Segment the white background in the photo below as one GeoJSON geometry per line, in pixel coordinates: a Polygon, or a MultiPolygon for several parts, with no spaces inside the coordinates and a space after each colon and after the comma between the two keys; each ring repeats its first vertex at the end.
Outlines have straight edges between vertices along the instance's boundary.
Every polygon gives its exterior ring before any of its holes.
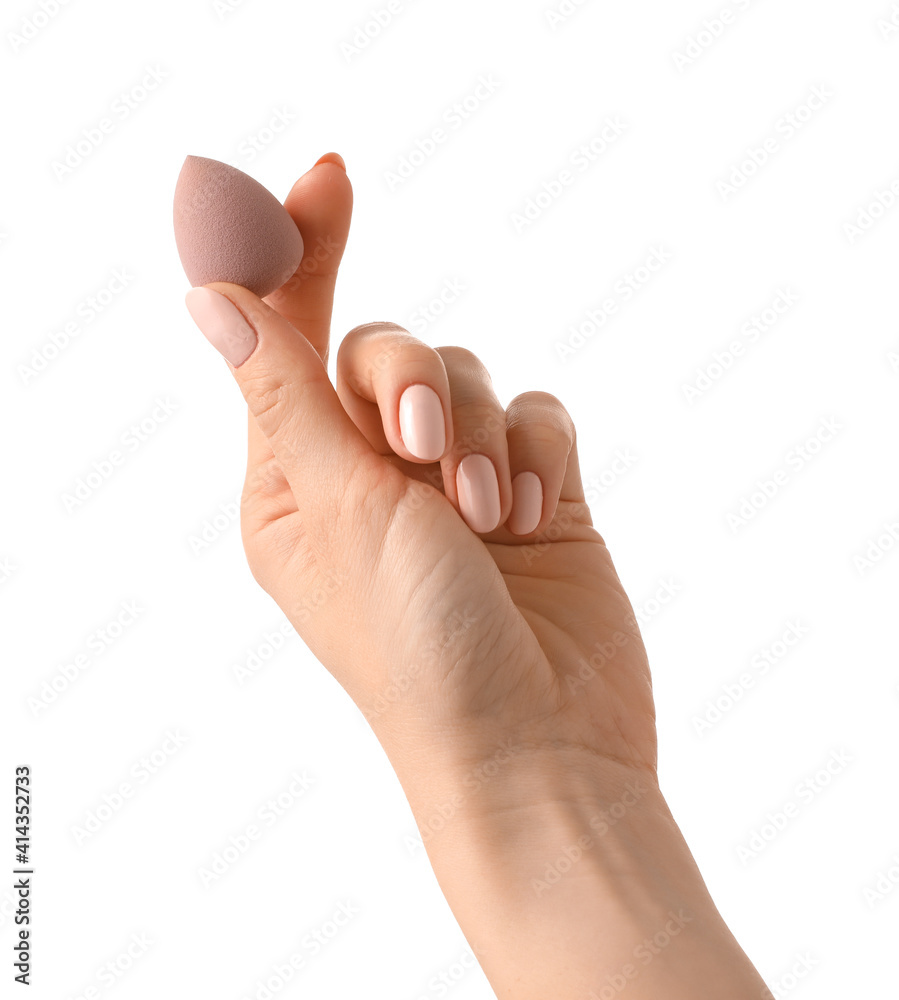
{"type": "Polygon", "coordinates": [[[245,462],[245,407],[225,365],[189,320],[172,229],[173,185],[187,153],[227,160],[281,197],[324,151],[340,151],[355,189],[355,214],[337,292],[333,338],[372,318],[400,321],[430,345],[464,344],[485,360],[502,403],[532,387],[555,393],[574,416],[593,516],[644,624],[658,704],[661,784],[728,925],[779,997],[896,996],[894,958],[899,906],[899,825],[896,806],[897,662],[899,331],[895,308],[899,157],[894,117],[899,65],[899,6],[881,0],[769,2],[426,3],[403,0],[382,28],[369,15],[387,4],[75,0],[4,4],[2,266],[5,360],[0,369],[4,459],[0,542],[3,649],[0,942],[4,996],[12,977],[12,770],[26,762],[34,771],[34,997],[249,997],[294,952],[307,964],[275,997],[490,998],[492,994],[439,890],[394,772],[360,713],[293,632],[248,571],[230,506],[240,492],[245,462]],[[304,770],[313,784],[218,880],[204,887],[198,873],[304,770]],[[556,349],[610,295],[620,308],[566,359],[556,349]],[[62,499],[116,448],[127,459],[73,508],[62,499]],[[614,290],[656,247],[670,257],[628,301],[614,290]],[[358,913],[314,955],[307,938],[348,901],[358,913]],[[797,301],[755,340],[744,332],[783,288],[797,301]],[[770,137],[778,147],[730,193],[718,185],[770,137]],[[278,631],[282,647],[244,684],[233,673],[278,631]],[[114,129],[68,168],[53,169],[106,116],[114,129]],[[624,132],[590,162],[576,152],[616,117],[624,132]],[[110,645],[99,639],[125,601],[141,611],[110,645]],[[428,158],[413,153],[435,127],[447,136],[428,158]],[[135,793],[114,812],[102,804],[126,780],[135,793]],[[567,167],[573,181],[552,199],[545,189],[567,167]],[[450,281],[465,287],[452,301],[430,306],[450,281]],[[107,820],[88,837],[77,832],[98,809],[107,820]],[[542,206],[526,226],[514,221],[539,194],[542,206]],[[775,645],[792,622],[803,635],[792,647],[775,645]],[[409,157],[419,163],[400,184],[389,179],[409,157]],[[82,653],[87,665],[68,683],[62,671],[82,653]],[[140,760],[156,752],[157,772],[143,782],[140,760]],[[732,13],[715,38],[702,22],[732,13]],[[493,78],[490,97],[474,97],[480,77],[493,78]],[[467,119],[443,117],[469,98],[467,119]],[[56,700],[35,703],[56,679],[56,700]],[[757,492],[782,471],[772,497],[757,492]],[[146,419],[137,447],[128,429],[146,419]]]}

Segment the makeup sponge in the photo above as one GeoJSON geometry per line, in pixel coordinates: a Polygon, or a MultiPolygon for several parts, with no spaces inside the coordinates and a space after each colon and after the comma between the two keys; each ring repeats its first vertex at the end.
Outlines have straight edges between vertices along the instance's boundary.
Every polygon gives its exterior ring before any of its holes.
{"type": "Polygon", "coordinates": [[[194,287],[216,281],[226,281],[242,285],[262,298],[282,285],[295,273],[303,257],[303,239],[294,221],[276,197],[257,181],[237,168],[211,158],[187,156],[177,179],[174,198],[174,232],[179,256],[188,279],[194,287]]]}

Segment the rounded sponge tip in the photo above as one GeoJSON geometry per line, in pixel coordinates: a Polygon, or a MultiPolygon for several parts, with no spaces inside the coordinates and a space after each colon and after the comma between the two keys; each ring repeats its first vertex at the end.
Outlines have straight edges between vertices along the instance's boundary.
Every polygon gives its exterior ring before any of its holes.
{"type": "Polygon", "coordinates": [[[176,184],[174,199],[174,227],[176,244],[185,273],[193,287],[223,280],[241,285],[262,297],[277,289],[293,275],[302,261],[304,244],[301,233],[283,205],[260,183],[237,168],[213,159],[191,155],[185,159],[176,184]]]}

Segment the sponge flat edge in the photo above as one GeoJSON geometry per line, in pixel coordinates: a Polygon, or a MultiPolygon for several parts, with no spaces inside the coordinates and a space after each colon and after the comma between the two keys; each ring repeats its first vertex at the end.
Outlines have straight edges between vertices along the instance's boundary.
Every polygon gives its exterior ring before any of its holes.
{"type": "Polygon", "coordinates": [[[176,245],[186,276],[194,287],[217,281],[236,283],[263,297],[284,284],[296,271],[302,260],[304,247],[302,235],[288,212],[272,193],[256,180],[237,168],[210,158],[188,155],[184,161],[175,187],[173,216],[176,245]]]}

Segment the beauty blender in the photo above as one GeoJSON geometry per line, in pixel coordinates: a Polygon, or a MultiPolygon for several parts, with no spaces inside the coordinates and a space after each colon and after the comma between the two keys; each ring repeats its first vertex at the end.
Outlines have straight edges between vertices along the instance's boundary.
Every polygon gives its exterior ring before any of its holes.
{"type": "Polygon", "coordinates": [[[174,198],[174,229],[177,248],[187,278],[194,287],[216,281],[225,281],[242,285],[262,298],[282,285],[295,273],[303,257],[303,239],[294,221],[276,197],[257,181],[237,168],[210,158],[187,155],[178,178],[174,198]]]}

